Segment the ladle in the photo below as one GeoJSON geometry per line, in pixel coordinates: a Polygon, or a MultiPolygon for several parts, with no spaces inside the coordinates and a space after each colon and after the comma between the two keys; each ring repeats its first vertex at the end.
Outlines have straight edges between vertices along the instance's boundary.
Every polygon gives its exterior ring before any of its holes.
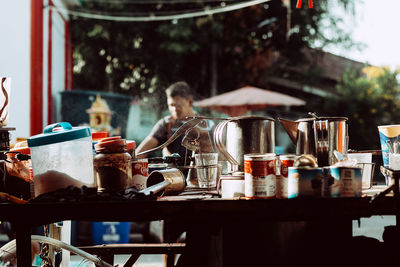
{"type": "Polygon", "coordinates": [[[161,150],[166,147],[170,144],[182,134],[186,132],[189,129],[196,126],[203,118],[199,117],[196,117],[188,121],[180,127],[178,129],[167,141],[159,146],[156,147],[148,150],[137,153],[136,156],[143,155],[141,154],[146,154],[160,150],[161,150]]]}

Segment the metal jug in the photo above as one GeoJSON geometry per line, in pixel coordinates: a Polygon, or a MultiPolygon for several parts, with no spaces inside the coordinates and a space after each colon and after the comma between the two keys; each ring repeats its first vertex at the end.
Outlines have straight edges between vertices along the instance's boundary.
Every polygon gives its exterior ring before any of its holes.
{"type": "Polygon", "coordinates": [[[216,127],[214,133],[214,142],[219,152],[225,156],[228,162],[228,172],[244,171],[244,154],[253,153],[275,153],[275,122],[272,118],[259,116],[243,116],[230,118],[219,123],[216,127]],[[225,130],[226,127],[226,133],[224,136],[225,130]]]}
{"type": "Polygon", "coordinates": [[[347,117],[318,117],[316,116],[312,118],[305,118],[294,121],[278,118],[284,128],[293,142],[296,146],[296,154],[300,155],[303,154],[309,154],[313,155],[317,158],[319,167],[332,165],[338,161],[334,155],[335,150],[344,154],[347,154],[348,144],[348,136],[347,117]]]}

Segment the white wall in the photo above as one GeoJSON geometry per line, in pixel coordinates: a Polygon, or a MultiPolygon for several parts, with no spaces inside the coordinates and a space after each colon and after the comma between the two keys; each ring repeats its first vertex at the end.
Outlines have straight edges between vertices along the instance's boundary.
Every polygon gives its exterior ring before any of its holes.
{"type": "MultiPolygon", "coordinates": [[[[43,112],[43,127],[56,122],[60,122],[61,116],[61,96],[60,92],[65,90],[65,45],[64,41],[65,37],[65,30],[64,21],[60,13],[53,9],[51,13],[52,15],[52,78],[51,84],[52,88],[52,113],[52,122],[48,122],[48,110],[47,106],[48,100],[48,68],[47,64],[48,60],[48,44],[49,31],[48,27],[49,13],[49,8],[45,7],[43,15],[43,101],[44,105],[43,112]]],[[[55,5],[62,5],[62,3],[58,1],[54,1],[55,5]]],[[[48,1],[44,1],[44,5],[47,6],[48,1]]]]}
{"type": "Polygon", "coordinates": [[[53,118],[54,122],[60,122],[61,116],[61,92],[65,90],[65,27],[64,21],[59,12],[54,11],[52,14],[53,18],[52,19],[53,23],[52,30],[53,43],[52,44],[52,86],[53,108],[53,118]]]}
{"type": "MultiPolygon", "coordinates": [[[[3,76],[11,77],[11,85],[9,119],[8,127],[14,127],[17,129],[11,132],[11,143],[18,137],[26,138],[30,136],[30,54],[31,36],[30,32],[31,20],[31,0],[0,0],[0,77],[3,76]]],[[[52,14],[52,72],[53,122],[58,122],[61,117],[60,111],[61,101],[61,97],[60,92],[64,90],[65,72],[65,45],[64,41],[65,35],[64,21],[61,17],[60,13],[53,9],[52,14]]],[[[44,0],[45,7],[43,11],[43,61],[43,127],[49,124],[47,119],[48,103],[47,92],[48,72],[47,68],[48,44],[48,1],[44,0]]],[[[60,6],[64,5],[62,1],[54,0],[55,5],[60,6]]]]}
{"type": "Polygon", "coordinates": [[[9,122],[8,126],[17,128],[11,132],[11,137],[13,141],[17,137],[28,137],[30,133],[30,77],[30,0],[1,0],[0,6],[0,76],[8,76],[12,78],[11,83],[10,103],[9,112],[9,122]]]}

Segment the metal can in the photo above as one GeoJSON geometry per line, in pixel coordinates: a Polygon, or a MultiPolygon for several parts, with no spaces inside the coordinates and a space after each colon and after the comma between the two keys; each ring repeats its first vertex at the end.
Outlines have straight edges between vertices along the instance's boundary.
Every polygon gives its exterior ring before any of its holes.
{"type": "Polygon", "coordinates": [[[146,188],[146,181],[149,174],[148,167],[148,161],[147,157],[142,159],[137,159],[133,161],[132,162],[132,186],[136,188],[137,190],[141,190],[146,188]]]}
{"type": "Polygon", "coordinates": [[[221,175],[219,181],[218,180],[217,190],[220,194],[222,199],[223,198],[236,198],[245,196],[244,191],[245,193],[245,189],[244,173],[242,172],[238,172],[228,175],[221,175]]]}
{"type": "Polygon", "coordinates": [[[303,197],[321,197],[321,192],[323,176],[322,168],[302,167],[288,167],[288,198],[303,197]]]}
{"type": "Polygon", "coordinates": [[[245,181],[245,197],[254,198],[276,198],[276,155],[272,153],[264,154],[253,153],[251,154],[245,154],[244,157],[245,181]]]}
{"type": "Polygon", "coordinates": [[[324,180],[324,187],[326,192],[326,196],[331,197],[360,197],[362,194],[362,175],[361,168],[357,167],[331,166],[325,175],[324,180]]]}
{"type": "Polygon", "coordinates": [[[279,155],[279,165],[280,165],[279,170],[280,172],[278,176],[277,174],[277,198],[288,198],[288,168],[293,166],[294,163],[298,156],[293,154],[287,154],[285,155],[279,155]]]}

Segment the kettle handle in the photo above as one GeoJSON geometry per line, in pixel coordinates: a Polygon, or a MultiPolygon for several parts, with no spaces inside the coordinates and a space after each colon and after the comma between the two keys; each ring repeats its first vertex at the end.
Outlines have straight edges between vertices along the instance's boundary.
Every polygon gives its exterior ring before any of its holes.
{"type": "Polygon", "coordinates": [[[229,121],[231,120],[227,120],[219,123],[216,127],[214,131],[214,141],[217,148],[226,158],[234,167],[235,170],[238,170],[239,162],[231,155],[229,153],[226,149],[224,144],[223,143],[223,137],[224,129],[229,121]]]}

